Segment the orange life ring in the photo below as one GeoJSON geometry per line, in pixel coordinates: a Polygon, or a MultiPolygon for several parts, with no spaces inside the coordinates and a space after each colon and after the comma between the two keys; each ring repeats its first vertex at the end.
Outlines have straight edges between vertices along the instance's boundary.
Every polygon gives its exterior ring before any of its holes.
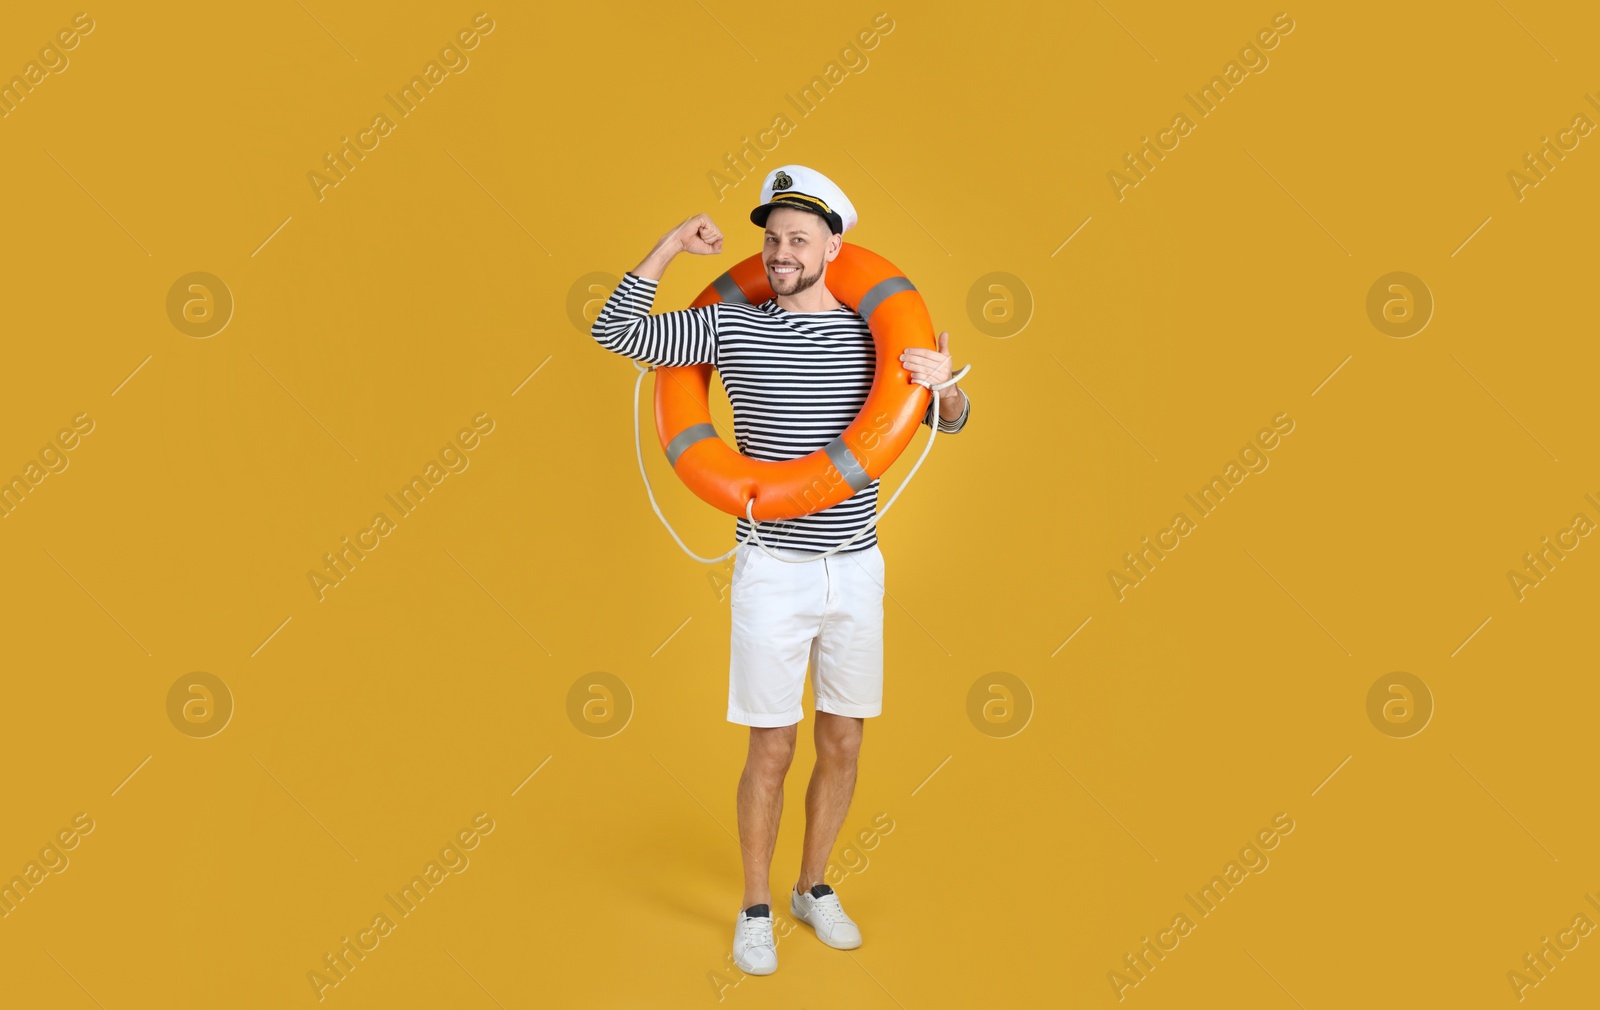
{"type": "MultiPolygon", "coordinates": [[[[757,521],[787,520],[817,512],[846,500],[884,473],[911,441],[933,396],[926,386],[913,382],[900,361],[901,351],[913,347],[936,349],[930,314],[920,294],[904,274],[885,259],[861,247],[845,243],[826,270],[826,286],[833,295],[868,321],[876,352],[875,376],[865,403],[844,432],[808,455],[785,461],[756,461],[736,451],[716,435],[708,408],[712,364],[656,367],[655,410],[658,437],[672,469],[701,499],[729,514],[745,517],[747,504],[753,500],[752,514],[757,521]]],[[[690,306],[699,307],[721,301],[759,304],[773,297],[760,253],[738,263],[707,286],[690,306]]]]}

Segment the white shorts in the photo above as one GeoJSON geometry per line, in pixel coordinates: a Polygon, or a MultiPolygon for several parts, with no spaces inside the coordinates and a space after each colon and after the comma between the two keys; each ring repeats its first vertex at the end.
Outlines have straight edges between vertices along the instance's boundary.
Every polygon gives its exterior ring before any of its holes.
{"type": "MultiPolygon", "coordinates": [[[[730,678],[727,721],[756,728],[794,725],[803,719],[802,701],[808,662],[811,670],[816,711],[846,716],[873,717],[882,712],[884,559],[877,545],[855,552],[842,551],[821,560],[794,564],[767,556],[753,541],[737,547],[730,591],[731,613],[730,678]]],[[[771,548],[782,557],[811,557],[816,552],[771,548]]]]}

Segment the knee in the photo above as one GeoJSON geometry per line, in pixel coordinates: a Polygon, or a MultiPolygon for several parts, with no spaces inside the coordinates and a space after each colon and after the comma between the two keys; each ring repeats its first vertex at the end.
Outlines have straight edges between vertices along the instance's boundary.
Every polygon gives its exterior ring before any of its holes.
{"type": "Polygon", "coordinates": [[[861,733],[857,732],[819,734],[816,743],[818,761],[833,767],[853,767],[858,759],[862,740],[861,733]]]}
{"type": "Polygon", "coordinates": [[[766,780],[775,781],[783,778],[791,765],[796,747],[796,726],[761,728],[752,728],[749,754],[747,760],[747,768],[754,774],[766,780]]]}

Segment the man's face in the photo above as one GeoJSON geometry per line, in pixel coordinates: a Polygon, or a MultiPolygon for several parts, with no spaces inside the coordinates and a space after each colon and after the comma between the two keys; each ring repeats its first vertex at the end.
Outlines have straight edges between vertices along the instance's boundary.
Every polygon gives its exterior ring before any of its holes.
{"type": "Polygon", "coordinates": [[[796,295],[823,279],[825,267],[838,253],[843,238],[830,233],[826,224],[820,216],[797,208],[781,207],[771,211],[767,219],[762,257],[769,283],[775,295],[796,295]]]}

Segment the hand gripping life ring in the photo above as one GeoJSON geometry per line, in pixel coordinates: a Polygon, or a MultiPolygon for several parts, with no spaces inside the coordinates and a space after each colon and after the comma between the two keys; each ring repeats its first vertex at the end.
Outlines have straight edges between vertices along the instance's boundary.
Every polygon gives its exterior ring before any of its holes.
{"type": "MultiPolygon", "coordinates": [[[[920,294],[903,274],[883,257],[846,242],[825,271],[828,291],[868,321],[876,352],[876,372],[865,403],[845,431],[806,456],[784,461],[757,461],[738,452],[719,437],[712,424],[708,404],[711,364],[657,367],[654,402],[658,437],[671,467],[691,490],[708,503],[736,517],[751,514],[756,521],[786,520],[817,512],[846,500],[884,473],[911,441],[932,397],[928,388],[911,380],[899,354],[909,347],[936,348],[930,314],[920,294]]],[[[699,307],[720,301],[759,304],[773,297],[760,253],[738,263],[707,286],[690,306],[699,307]]]]}

